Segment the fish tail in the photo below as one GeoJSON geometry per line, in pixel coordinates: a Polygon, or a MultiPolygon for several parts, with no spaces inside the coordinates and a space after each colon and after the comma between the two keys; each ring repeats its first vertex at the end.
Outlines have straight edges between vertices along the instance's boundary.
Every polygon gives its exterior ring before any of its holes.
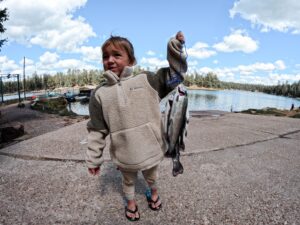
{"type": "Polygon", "coordinates": [[[173,169],[172,173],[174,177],[178,175],[178,174],[182,174],[184,170],[179,158],[180,154],[178,149],[177,151],[178,151],[175,156],[175,157],[172,158],[173,164],[173,169]]]}

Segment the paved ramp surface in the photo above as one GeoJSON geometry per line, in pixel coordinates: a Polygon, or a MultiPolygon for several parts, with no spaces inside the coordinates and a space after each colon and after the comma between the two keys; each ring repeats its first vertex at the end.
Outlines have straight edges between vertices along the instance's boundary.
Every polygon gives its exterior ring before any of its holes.
{"type": "MultiPolygon", "coordinates": [[[[159,184],[163,207],[161,211],[155,212],[149,210],[144,196],[145,184],[140,175],[137,182],[136,197],[142,219],[135,224],[249,224],[300,224],[300,120],[296,119],[217,112],[194,113],[190,120],[189,133],[186,150],[181,157],[185,173],[174,178],[171,173],[172,164],[170,159],[165,159],[160,166],[159,184]]],[[[87,141],[86,120],[79,123],[27,140],[0,150],[0,224],[133,224],[125,219],[120,173],[111,162],[107,146],[105,150],[105,162],[101,168],[101,174],[97,177],[90,176],[84,163],[84,157],[87,141]]]]}

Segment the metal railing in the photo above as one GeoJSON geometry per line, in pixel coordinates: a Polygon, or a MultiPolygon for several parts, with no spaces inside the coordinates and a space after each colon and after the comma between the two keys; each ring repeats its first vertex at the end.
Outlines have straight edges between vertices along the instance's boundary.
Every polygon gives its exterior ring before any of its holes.
{"type": "Polygon", "coordinates": [[[1,97],[1,103],[4,103],[3,88],[3,78],[9,79],[15,77],[17,78],[17,85],[18,93],[19,103],[21,103],[20,87],[20,74],[13,74],[10,73],[6,74],[0,74],[0,81],[1,97]]]}

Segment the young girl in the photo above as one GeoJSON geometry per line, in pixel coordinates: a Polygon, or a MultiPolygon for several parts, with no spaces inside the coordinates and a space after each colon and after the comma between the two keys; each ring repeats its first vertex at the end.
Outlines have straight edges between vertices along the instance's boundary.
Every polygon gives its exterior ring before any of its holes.
{"type": "Polygon", "coordinates": [[[151,195],[147,195],[148,207],[153,210],[159,210],[162,206],[158,193],[156,182],[158,175],[158,165],[163,160],[166,147],[164,142],[159,104],[160,99],[164,97],[182,81],[187,68],[186,57],[182,50],[184,41],[184,37],[182,32],[178,32],[175,38],[171,38],[168,44],[167,53],[167,58],[169,62],[170,68],[162,68],[156,73],[146,72],[133,77],[133,67],[136,63],[133,46],[126,38],[115,36],[111,36],[102,46],[103,67],[105,71],[104,75],[106,82],[95,89],[92,93],[89,106],[90,120],[87,125],[88,132],[88,148],[86,154],[86,160],[88,168],[90,174],[94,175],[99,174],[101,165],[103,162],[103,150],[106,144],[105,137],[109,134],[111,139],[110,152],[111,158],[120,170],[123,176],[123,191],[127,200],[127,205],[125,208],[125,214],[128,219],[132,221],[137,221],[140,217],[136,203],[134,199],[135,191],[135,183],[138,171],[141,171],[151,191],[151,195]]]}

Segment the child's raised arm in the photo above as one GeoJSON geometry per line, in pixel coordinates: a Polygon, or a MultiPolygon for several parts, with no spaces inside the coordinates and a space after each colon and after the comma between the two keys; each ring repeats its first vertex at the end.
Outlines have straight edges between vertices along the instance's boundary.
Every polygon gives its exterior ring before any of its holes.
{"type": "Polygon", "coordinates": [[[169,63],[169,67],[162,68],[157,71],[156,74],[151,72],[145,72],[145,73],[150,84],[158,93],[160,98],[163,98],[178,85],[184,81],[184,78],[188,68],[187,59],[187,55],[183,48],[184,47],[185,39],[183,32],[179,31],[176,36],[171,38],[168,43],[167,48],[167,59],[169,63]]]}
{"type": "MultiPolygon", "coordinates": [[[[167,52],[167,59],[169,63],[170,70],[170,74],[171,84],[173,80],[173,82],[179,84],[181,79],[182,82],[184,79],[185,74],[187,71],[187,67],[188,69],[186,58],[187,60],[187,55],[183,48],[185,43],[185,37],[182,31],[178,31],[175,37],[176,38],[171,38],[168,43],[167,52]]],[[[173,84],[170,85],[174,86],[173,84]]]]}
{"type": "Polygon", "coordinates": [[[177,32],[177,33],[175,37],[175,38],[183,44],[185,44],[185,39],[184,35],[182,31],[181,31],[177,32]]]}

